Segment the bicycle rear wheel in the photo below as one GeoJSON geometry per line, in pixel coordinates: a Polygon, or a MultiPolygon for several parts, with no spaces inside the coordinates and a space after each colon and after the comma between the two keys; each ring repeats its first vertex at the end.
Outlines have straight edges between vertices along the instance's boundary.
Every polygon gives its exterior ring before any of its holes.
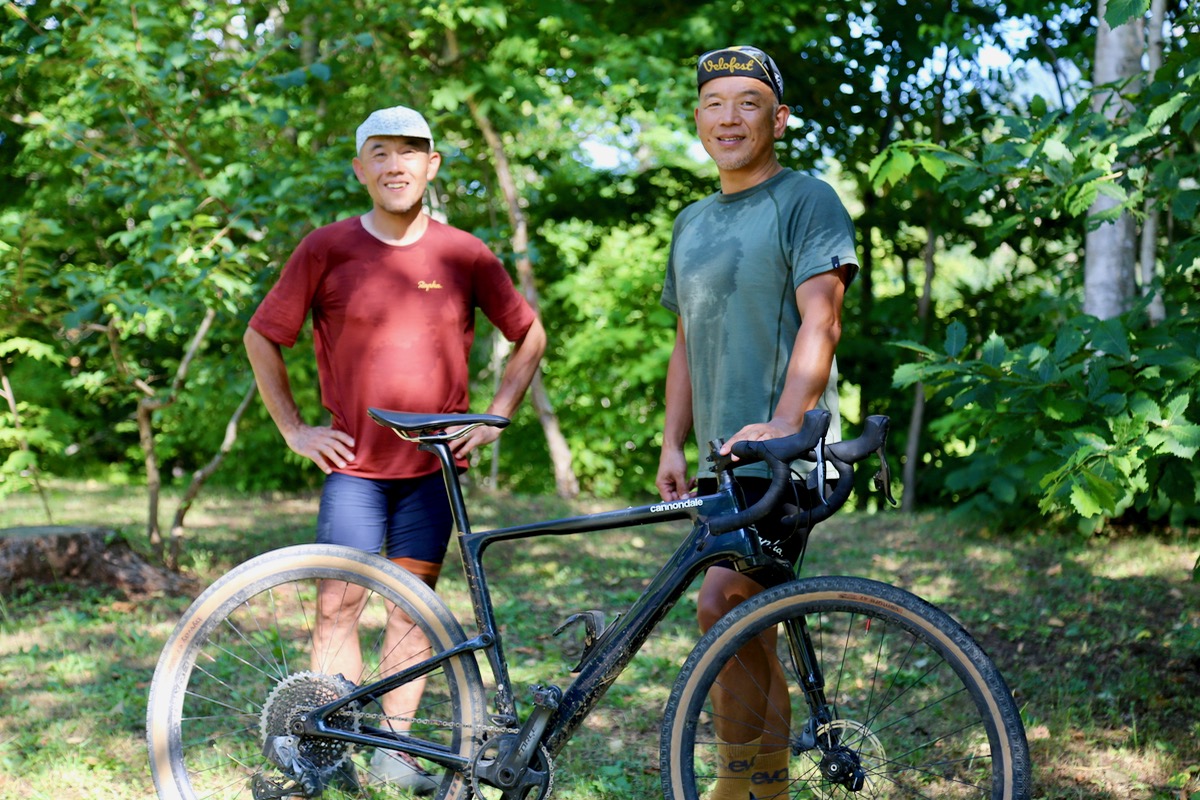
{"type": "MultiPolygon", "coordinates": [[[[322,636],[323,645],[313,645],[318,585],[341,592],[359,590],[366,594],[356,623],[363,661],[362,684],[375,681],[465,641],[462,629],[438,597],[421,581],[383,558],[340,546],[304,545],[268,552],[241,565],[218,580],[193,603],[164,647],[149,690],[147,733],[152,775],[160,799],[307,797],[323,791],[326,798],[384,798],[412,796],[395,783],[381,783],[369,752],[331,738],[294,734],[292,724],[309,709],[338,699],[356,687],[349,681],[322,668],[339,649],[360,646],[351,636],[322,636]],[[408,664],[380,652],[390,623],[393,627],[390,641],[419,641],[408,664]],[[279,762],[303,766],[288,772],[279,762]],[[307,790],[295,775],[310,778],[307,790]]],[[[469,756],[475,751],[485,715],[483,684],[473,656],[449,658],[427,675],[419,706],[402,720],[384,724],[380,704],[345,706],[326,721],[331,727],[360,732],[364,725],[410,727],[410,736],[443,752],[469,756]]],[[[418,765],[430,773],[433,796],[442,800],[464,798],[469,792],[469,780],[462,774],[422,761],[418,765]]]]}
{"type": "Polygon", "coordinates": [[[695,800],[708,797],[833,799],[850,797],[1027,800],[1030,794],[1029,759],[1023,726],[1009,690],[990,659],[957,622],[928,603],[901,589],[866,579],[834,576],[804,579],[763,592],[729,612],[701,640],[681,670],[668,704],[661,741],[664,795],[674,800],[695,800]],[[829,716],[815,717],[801,688],[801,668],[791,648],[806,632],[823,681],[829,716]],[[771,687],[747,663],[773,648],[787,685],[771,687]]]}

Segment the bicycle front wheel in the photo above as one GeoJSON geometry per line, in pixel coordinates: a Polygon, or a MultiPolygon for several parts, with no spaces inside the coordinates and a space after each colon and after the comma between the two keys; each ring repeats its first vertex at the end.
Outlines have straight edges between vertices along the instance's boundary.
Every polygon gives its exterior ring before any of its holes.
{"type": "MultiPolygon", "coordinates": [[[[240,565],[213,584],[191,606],[164,647],[151,684],[147,715],[147,735],[152,775],[160,799],[173,800],[323,796],[327,798],[411,797],[415,778],[401,767],[399,777],[387,752],[363,751],[341,739],[302,734],[297,723],[308,711],[344,696],[356,686],[336,669],[351,650],[361,659],[362,685],[415,665],[465,641],[462,629],[438,597],[423,582],[386,559],[342,546],[302,545],[269,552],[240,565]],[[318,622],[317,592],[323,592],[324,622],[318,622]]],[[[361,733],[367,726],[405,732],[425,747],[466,758],[474,752],[485,715],[483,686],[475,659],[469,654],[444,660],[419,679],[424,687],[402,686],[392,695],[416,698],[398,714],[394,700],[345,706],[325,720],[330,728],[361,733]]],[[[443,800],[467,797],[471,784],[463,773],[417,760],[422,792],[443,800]]]]}
{"type": "Polygon", "coordinates": [[[728,613],[702,638],[681,670],[669,701],[662,734],[661,753],[664,794],[671,800],[721,797],[829,800],[833,798],[1027,800],[1030,794],[1029,759],[1024,730],[1013,698],[994,664],[959,624],[929,603],[896,587],[861,578],[829,576],[799,580],[760,593],[728,613]],[[815,703],[817,682],[823,682],[824,704],[815,703]]]}

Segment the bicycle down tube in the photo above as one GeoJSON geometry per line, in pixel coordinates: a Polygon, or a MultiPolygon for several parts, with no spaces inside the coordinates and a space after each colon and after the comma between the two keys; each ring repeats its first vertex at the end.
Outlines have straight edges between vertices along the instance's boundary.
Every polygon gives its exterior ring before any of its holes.
{"type": "Polygon", "coordinates": [[[634,656],[656,626],[674,606],[696,576],[713,563],[726,559],[752,559],[761,553],[756,540],[743,528],[712,535],[705,520],[739,511],[731,481],[726,479],[716,493],[670,502],[664,502],[593,514],[477,532],[471,531],[462,500],[461,487],[454,473],[448,444],[440,442],[421,446],[435,453],[441,461],[460,534],[459,543],[480,636],[490,641],[485,649],[498,686],[497,710],[500,716],[516,721],[515,699],[510,695],[511,682],[482,561],[485,549],[493,543],[554,535],[574,535],[691,518],[694,526],[665,565],[661,568],[635,602],[601,632],[598,639],[586,650],[573,681],[564,691],[541,739],[552,756],[556,755],[634,656]]]}

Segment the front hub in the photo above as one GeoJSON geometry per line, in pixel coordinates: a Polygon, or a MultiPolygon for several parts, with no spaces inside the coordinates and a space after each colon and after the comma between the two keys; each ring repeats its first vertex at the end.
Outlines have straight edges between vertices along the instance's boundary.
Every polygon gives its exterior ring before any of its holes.
{"type": "Polygon", "coordinates": [[[821,772],[830,782],[847,787],[850,791],[857,792],[863,788],[865,781],[865,772],[856,753],[848,748],[841,746],[825,754],[820,765],[821,772]]]}

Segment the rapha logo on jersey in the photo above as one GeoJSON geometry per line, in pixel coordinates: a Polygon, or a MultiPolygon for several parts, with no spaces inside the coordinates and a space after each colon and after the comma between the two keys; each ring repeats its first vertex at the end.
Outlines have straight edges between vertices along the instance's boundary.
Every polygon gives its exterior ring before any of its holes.
{"type": "Polygon", "coordinates": [[[668,512],[703,506],[703,500],[696,498],[659,504],[651,506],[649,510],[653,513],[668,512]]]}
{"type": "Polygon", "coordinates": [[[441,289],[443,288],[441,284],[435,280],[433,281],[425,281],[423,280],[418,282],[418,288],[427,292],[434,289],[441,289]]]}

